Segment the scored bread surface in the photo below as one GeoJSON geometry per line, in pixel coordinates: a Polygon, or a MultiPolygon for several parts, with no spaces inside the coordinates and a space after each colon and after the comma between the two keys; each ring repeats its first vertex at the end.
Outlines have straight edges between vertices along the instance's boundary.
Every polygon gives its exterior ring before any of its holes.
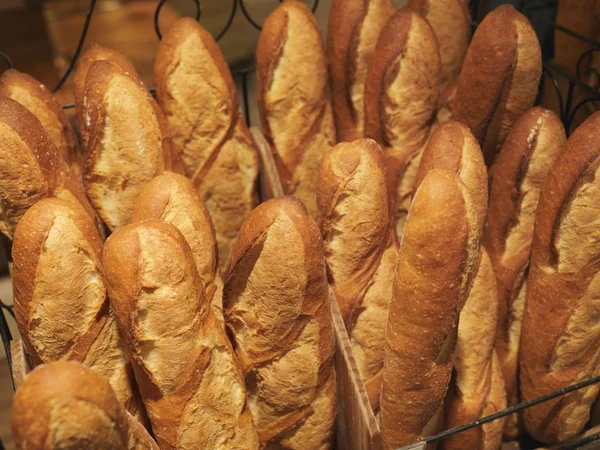
{"type": "Polygon", "coordinates": [[[236,352],[240,360],[248,394],[249,404],[262,446],[269,448],[305,449],[331,449],[335,414],[335,376],[333,362],[334,343],[322,240],[318,229],[302,202],[292,197],[280,197],[261,204],[248,217],[242,227],[232,255],[232,265],[225,283],[223,301],[226,322],[236,352]]]}
{"type": "Polygon", "coordinates": [[[191,249],[197,270],[204,287],[207,298],[213,307],[213,311],[218,318],[222,319],[222,287],[223,283],[218,268],[218,261],[217,246],[214,228],[209,214],[199,198],[191,181],[181,175],[169,171],[155,178],[143,188],[137,200],[131,218],[131,223],[138,222],[149,219],[160,219],[177,227],[183,235],[191,249]]]}
{"type": "Polygon", "coordinates": [[[109,61],[96,61],[89,67],[84,96],[87,100],[85,114],[89,114],[90,120],[88,150],[84,166],[84,181],[87,195],[100,216],[109,229],[113,230],[128,223],[137,197],[145,184],[164,171],[172,169],[171,145],[168,131],[159,107],[139,80],[109,61]]]}
{"type": "Polygon", "coordinates": [[[257,91],[260,117],[263,130],[272,150],[285,193],[299,198],[307,207],[312,216],[316,217],[316,197],[318,170],[323,156],[327,149],[335,144],[335,130],[332,109],[328,96],[328,80],[326,56],[321,34],[315,18],[304,3],[296,1],[285,1],[265,21],[260,36],[257,49],[257,91]]]}
{"type": "Polygon", "coordinates": [[[27,376],[22,386],[18,389],[13,402],[11,423],[13,435],[18,448],[32,450],[73,449],[104,450],[149,449],[158,450],[158,446],[143,427],[123,409],[106,378],[85,366],[69,361],[60,361],[38,367],[27,376]]]}
{"type": "Polygon", "coordinates": [[[219,262],[222,272],[226,270],[232,246],[244,218],[257,204],[258,153],[238,104],[236,89],[227,64],[217,44],[210,34],[192,18],[182,18],[165,35],[158,49],[154,71],[158,102],[163,110],[172,135],[174,147],[181,156],[186,174],[192,179],[199,195],[211,215],[214,224],[219,251],[219,262]]]}
{"type": "Polygon", "coordinates": [[[18,225],[12,249],[15,313],[20,333],[34,365],[61,360],[75,360],[92,368],[108,378],[119,399],[131,413],[138,414],[140,407],[134,393],[136,388],[128,359],[113,316],[110,311],[101,261],[102,242],[91,220],[79,205],[58,199],[44,199],[30,208],[18,225]]]}
{"type": "Polygon", "coordinates": [[[77,126],[81,139],[84,150],[87,150],[89,135],[91,124],[91,118],[89,114],[88,100],[85,96],[85,87],[89,69],[94,62],[99,61],[108,61],[116,65],[129,75],[136,78],[139,78],[135,68],[131,62],[124,55],[113,49],[101,46],[93,43],[92,46],[81,55],[78,60],[76,69],[73,75],[73,90],[74,94],[77,126]]]}
{"type": "Polygon", "coordinates": [[[258,441],[248,408],[243,379],[235,356],[221,323],[217,320],[207,299],[189,246],[177,228],[158,219],[149,219],[122,227],[111,235],[104,248],[103,257],[107,278],[108,290],[120,330],[127,342],[140,392],[149,416],[154,434],[161,449],[212,449],[233,448],[258,449],[258,441]]]}
{"type": "Polygon", "coordinates": [[[440,430],[428,425],[435,421],[443,406],[453,367],[459,314],[474,277],[478,258],[477,225],[466,187],[454,173],[440,169],[432,169],[417,190],[409,212],[406,227],[400,247],[392,300],[390,306],[385,343],[385,359],[381,400],[381,424],[383,448],[389,450],[417,441],[423,436],[440,430]]]}
{"type": "MultiPolygon", "coordinates": [[[[527,401],[600,374],[600,338],[598,298],[600,274],[600,234],[599,185],[600,147],[597,137],[600,132],[600,113],[595,113],[582,124],[568,140],[566,148],[551,167],[541,189],[534,230],[531,261],[527,283],[527,297],[523,316],[520,354],[520,384],[522,400],[527,401]]],[[[524,421],[528,432],[539,441],[547,443],[561,442],[579,433],[590,417],[590,410],[600,390],[600,386],[593,385],[523,411],[524,421]]]]}
{"type": "Polygon", "coordinates": [[[66,166],[39,120],[32,113],[19,103],[7,97],[0,96],[0,232],[12,240],[17,224],[23,215],[34,203],[43,198],[51,196],[63,180],[66,172],[66,166]]]}
{"type": "Polygon", "coordinates": [[[333,107],[338,141],[343,142],[349,142],[363,137],[365,116],[364,109],[364,101],[365,83],[370,56],[375,48],[380,32],[387,21],[396,10],[390,0],[370,0],[355,2],[344,0],[334,0],[331,6],[328,25],[327,38],[327,55],[330,71],[333,107]]]}
{"type": "Polygon", "coordinates": [[[62,109],[48,89],[31,76],[13,69],[9,69],[0,76],[0,95],[4,95],[18,102],[34,114],[40,121],[57,150],[67,164],[75,162],[78,158],[76,147],[76,139],[68,119],[62,109]]]}
{"type": "Polygon", "coordinates": [[[404,8],[395,13],[382,30],[368,69],[365,96],[366,122],[365,127],[365,136],[376,140],[385,150],[391,215],[390,219],[391,225],[395,230],[398,242],[401,238],[415,178],[423,148],[429,135],[437,106],[440,77],[440,59],[437,41],[433,31],[425,19],[417,12],[404,8]]]}
{"type": "Polygon", "coordinates": [[[526,18],[510,5],[501,5],[487,15],[478,27],[468,48],[457,84],[456,97],[452,106],[453,118],[468,126],[481,145],[487,165],[492,164],[508,133],[521,114],[533,106],[535,100],[542,71],[540,46],[535,32],[526,18]]]}
{"type": "MultiPolygon", "coordinates": [[[[491,170],[490,201],[484,244],[488,251],[498,280],[499,320],[496,343],[496,348],[505,380],[509,406],[519,403],[518,386],[518,356],[522,317],[527,290],[526,281],[534,229],[535,214],[537,209],[541,186],[551,166],[565,146],[566,140],[564,129],[558,117],[551,111],[536,107],[523,114],[510,132],[491,170]]],[[[508,417],[505,428],[505,436],[515,440],[522,427],[515,416],[508,417]]]]}
{"type": "Polygon", "coordinates": [[[364,381],[373,409],[378,408],[383,360],[384,336],[397,256],[397,247],[390,235],[385,166],[382,149],[373,140],[361,139],[350,143],[341,143],[329,150],[324,157],[320,172],[318,196],[319,224],[324,241],[329,280],[337,299],[350,336],[351,343],[360,374],[364,381]]]}

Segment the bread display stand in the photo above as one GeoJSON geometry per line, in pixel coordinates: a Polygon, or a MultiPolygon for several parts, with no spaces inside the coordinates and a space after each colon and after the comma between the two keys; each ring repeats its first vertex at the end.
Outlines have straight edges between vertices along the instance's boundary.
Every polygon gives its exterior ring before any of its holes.
{"type": "MultiPolygon", "coordinates": [[[[365,386],[360,376],[351,350],[350,341],[334,295],[330,288],[330,296],[336,348],[335,362],[337,389],[337,427],[336,446],[340,449],[362,450],[379,449],[381,445],[379,426],[368,401],[365,386]]],[[[259,150],[261,168],[260,175],[261,195],[263,201],[273,197],[283,196],[284,194],[270,147],[259,128],[251,126],[250,130],[259,150]]],[[[421,445],[414,449],[425,448],[421,445]]]]}

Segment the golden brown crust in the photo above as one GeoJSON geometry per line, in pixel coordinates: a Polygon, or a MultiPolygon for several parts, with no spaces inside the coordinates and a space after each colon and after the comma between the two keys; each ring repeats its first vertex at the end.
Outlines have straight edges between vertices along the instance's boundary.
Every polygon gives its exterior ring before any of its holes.
{"type": "Polygon", "coordinates": [[[415,192],[425,177],[432,169],[437,168],[450,171],[457,174],[469,191],[471,202],[476,212],[479,233],[481,237],[485,223],[488,200],[488,178],[487,171],[479,145],[470,131],[466,126],[454,121],[449,121],[435,127],[427,143],[420,162],[414,185],[415,192]]]}
{"type": "Polygon", "coordinates": [[[465,301],[477,263],[477,234],[475,216],[471,213],[467,189],[456,175],[448,171],[432,169],[422,183],[416,193],[410,209],[400,249],[392,300],[390,307],[385,344],[385,360],[381,401],[381,423],[383,448],[389,450],[419,440],[427,425],[441,407],[449,384],[453,366],[459,313],[465,301]]]}
{"type": "Polygon", "coordinates": [[[39,120],[26,108],[12,99],[0,95],[0,231],[11,240],[18,221],[31,205],[40,199],[51,196],[63,180],[66,172],[66,166],[58,153],[39,120]]]}
{"type": "Polygon", "coordinates": [[[79,160],[76,149],[76,141],[74,133],[68,120],[60,105],[56,101],[54,97],[46,87],[31,76],[13,69],[9,69],[0,75],[0,94],[11,98],[24,106],[37,117],[48,134],[58,152],[69,165],[79,160]]]}
{"type": "Polygon", "coordinates": [[[250,406],[262,445],[294,449],[309,448],[331,448],[335,415],[335,380],[333,364],[333,333],[322,241],[318,228],[301,202],[293,197],[279,197],[261,204],[248,216],[241,229],[232,254],[232,265],[225,283],[223,301],[226,320],[245,377],[250,406]]]}
{"type": "Polygon", "coordinates": [[[117,450],[134,449],[138,450],[147,449],[158,450],[158,446],[146,431],[124,410],[107,380],[96,372],[77,363],[62,361],[40,366],[30,373],[23,384],[17,391],[13,402],[11,422],[12,430],[18,448],[34,450],[49,450],[59,448],[113,449],[117,450]]]}
{"type": "MultiPolygon", "coordinates": [[[[445,430],[472,422],[480,418],[503,410],[506,406],[506,393],[499,364],[494,351],[494,340],[496,331],[498,311],[498,301],[495,276],[491,263],[486,251],[481,247],[480,264],[471,290],[464,307],[460,313],[453,376],[445,403],[445,430]]],[[[499,449],[502,442],[503,419],[489,423],[487,429],[480,427],[452,436],[442,441],[442,450],[456,450],[469,449],[476,450],[499,449]]]]}
{"type": "Polygon", "coordinates": [[[134,397],[135,384],[131,369],[111,314],[100,260],[102,248],[102,242],[91,220],[81,206],[76,203],[53,198],[39,201],[28,210],[18,224],[12,249],[15,313],[20,333],[27,349],[35,365],[61,360],[74,360],[87,365],[108,377],[122,403],[134,414],[140,409],[134,397]]]}
{"type": "Polygon", "coordinates": [[[195,263],[206,293],[208,300],[213,306],[213,312],[222,319],[222,300],[218,295],[217,289],[223,284],[218,269],[217,245],[214,228],[209,214],[199,198],[191,181],[181,175],[170,172],[166,172],[155,178],[144,187],[138,197],[133,210],[130,222],[134,223],[149,219],[160,219],[177,227],[184,236],[192,251],[195,263]]]}
{"type": "MultiPolygon", "coordinates": [[[[520,354],[520,384],[522,399],[526,401],[570,385],[578,381],[600,374],[600,353],[597,309],[599,259],[597,231],[599,219],[597,189],[600,146],[597,137],[600,132],[600,113],[595,113],[578,128],[569,139],[566,148],[552,166],[542,186],[536,218],[532,246],[532,256],[527,284],[527,299],[523,319],[520,354]]],[[[525,426],[531,435],[542,442],[551,443],[562,441],[579,433],[589,418],[590,410],[600,387],[592,386],[531,408],[524,412],[525,426]]]]}
{"type": "Polygon", "coordinates": [[[96,61],[89,67],[84,97],[86,106],[85,113],[90,119],[88,150],[84,166],[84,182],[87,194],[91,202],[106,225],[112,230],[128,222],[136,199],[144,185],[165,170],[172,170],[172,158],[170,138],[162,112],[150,94],[136,77],[132,77],[115,65],[107,61],[96,61]]]}
{"type": "MultiPolygon", "coordinates": [[[[519,402],[517,381],[518,377],[518,347],[523,307],[526,294],[525,281],[529,264],[535,216],[541,186],[552,164],[565,146],[566,139],[563,127],[559,119],[553,112],[540,108],[533,108],[521,116],[509,134],[491,170],[490,202],[484,243],[489,253],[498,280],[499,318],[496,347],[506,384],[509,407],[519,402]]],[[[519,431],[514,417],[507,421],[506,436],[514,440],[519,431]]]]}
{"type": "Polygon", "coordinates": [[[158,101],[165,113],[177,152],[181,155],[186,174],[193,180],[199,195],[211,215],[215,229],[219,252],[219,262],[223,273],[228,265],[231,248],[243,219],[257,205],[258,152],[245,123],[238,104],[236,89],[227,64],[217,44],[210,34],[192,18],[181,18],[164,36],[157,52],[154,73],[158,101]]]}
{"type": "Polygon", "coordinates": [[[469,44],[471,24],[471,20],[467,0],[408,0],[408,6],[414,9],[424,16],[432,27],[436,35],[439,46],[441,61],[441,83],[443,87],[450,83],[459,75],[464,57],[469,44]]]}
{"type": "Polygon", "coordinates": [[[429,135],[434,118],[438,100],[440,68],[440,57],[436,38],[429,24],[421,15],[410,9],[405,8],[396,12],[387,23],[381,33],[371,60],[367,76],[365,95],[365,107],[366,113],[365,136],[375,140],[385,149],[391,217],[391,226],[395,228],[398,241],[400,240],[422,149],[429,135]]]}
{"type": "Polygon", "coordinates": [[[177,228],[158,219],[150,219],[119,228],[107,240],[103,253],[108,289],[120,330],[128,343],[136,378],[158,442],[161,449],[183,449],[258,448],[258,441],[247,404],[242,375],[222,325],[216,319],[207,300],[190,248],[177,228]]]}
{"type": "Polygon", "coordinates": [[[328,25],[327,40],[327,54],[331,81],[333,110],[335,118],[338,141],[343,142],[349,142],[364,136],[364,91],[368,62],[377,42],[378,36],[386,22],[394,13],[395,9],[390,0],[364,0],[352,2],[345,0],[334,0],[331,6],[328,25]]]}
{"type": "Polygon", "coordinates": [[[64,179],[57,181],[58,187],[55,194],[61,199],[78,201],[86,210],[92,219],[98,221],[95,211],[89,202],[85,194],[81,177],[81,158],[77,151],[75,135],[68,120],[61,107],[44,85],[28,75],[13,69],[9,69],[0,76],[0,95],[4,95],[18,102],[36,116],[53,144],[55,150],[59,153],[54,157],[64,174],[64,179]]]}
{"type": "Polygon", "coordinates": [[[487,164],[491,165],[511,128],[521,114],[533,106],[542,70],[540,46],[535,33],[527,19],[510,5],[502,5],[487,15],[477,29],[469,46],[458,81],[455,101],[452,106],[454,119],[468,125],[480,144],[487,164]]]}
{"type": "Polygon", "coordinates": [[[95,44],[93,44],[88,50],[81,55],[78,61],[77,67],[73,75],[73,83],[77,125],[81,138],[84,150],[87,150],[89,133],[89,128],[91,124],[86,114],[87,105],[84,97],[85,91],[85,86],[89,69],[94,62],[99,61],[109,61],[118,66],[132,77],[139,78],[136,70],[132,63],[123,55],[115,50],[95,44]]]}
{"type": "Polygon", "coordinates": [[[326,57],[321,35],[315,18],[304,3],[296,1],[285,1],[266,20],[262,29],[257,49],[257,91],[260,117],[265,137],[271,146],[285,193],[295,196],[305,203],[311,215],[316,216],[316,197],[318,170],[323,155],[335,142],[335,129],[331,105],[327,94],[328,82],[326,57]]]}
{"type": "Polygon", "coordinates": [[[333,289],[348,330],[361,377],[365,382],[374,410],[378,409],[385,328],[387,313],[392,294],[393,274],[395,268],[397,249],[390,232],[385,167],[383,152],[376,142],[368,139],[361,139],[350,143],[341,143],[329,150],[324,157],[320,171],[317,198],[319,213],[319,223],[325,246],[325,255],[328,267],[328,278],[333,289]]]}

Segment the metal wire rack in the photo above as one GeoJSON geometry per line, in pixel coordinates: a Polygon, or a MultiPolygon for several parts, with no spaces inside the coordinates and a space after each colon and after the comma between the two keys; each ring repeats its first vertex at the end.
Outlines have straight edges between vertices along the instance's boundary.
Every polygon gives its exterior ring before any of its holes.
{"type": "MultiPolygon", "coordinates": [[[[544,85],[544,79],[548,79],[556,94],[560,118],[568,134],[572,131],[571,127],[578,112],[587,105],[600,101],[600,76],[592,67],[584,73],[582,68],[584,63],[600,51],[600,41],[595,40],[536,15],[536,11],[556,6],[557,0],[543,0],[532,5],[521,4],[519,9],[534,23],[540,21],[552,28],[554,32],[565,33],[588,44],[591,48],[580,55],[575,74],[570,73],[554,64],[549,59],[543,61],[543,73],[538,101],[541,99],[541,92],[544,85]],[[565,96],[558,81],[562,79],[567,82],[567,92],[565,96]],[[595,84],[591,85],[589,79],[590,74],[595,75],[595,84]],[[579,94],[575,104],[575,93],[577,89],[579,94]]],[[[600,383],[600,375],[564,388],[533,400],[516,405],[499,412],[464,425],[444,431],[398,450],[406,450],[422,448],[424,444],[432,443],[545,402],[595,384],[600,383]]],[[[90,0],[85,20],[75,52],[66,70],[56,85],[52,88],[52,92],[58,91],[64,84],[74,69],[84,44],[97,1],[90,0]]],[[[0,300],[0,334],[12,377],[12,366],[10,344],[13,338],[4,311],[14,319],[13,307],[0,300]]],[[[231,11],[223,28],[215,37],[218,42],[230,29],[239,8],[246,20],[257,30],[261,30],[261,25],[252,15],[244,0],[231,0],[232,4],[231,11]]],[[[241,77],[243,108],[246,122],[250,124],[248,92],[248,75],[255,71],[254,65],[250,64],[244,67],[232,70],[233,77],[241,77]]],[[[572,450],[585,447],[587,449],[600,449],[600,431],[553,448],[557,450],[572,450]]],[[[158,0],[154,16],[154,28],[158,39],[162,38],[160,27],[160,13],[167,0],[158,0]]],[[[192,0],[196,7],[195,20],[202,21],[202,7],[201,0],[192,0]]],[[[471,1],[470,8],[472,17],[477,19],[479,2],[471,1]]],[[[0,57],[4,59],[8,69],[13,67],[10,56],[0,50],[0,57]]],[[[10,258],[10,242],[1,237],[6,254],[10,258]]],[[[314,13],[319,6],[319,0],[313,0],[311,8],[314,13]]],[[[61,106],[65,109],[74,108],[74,103],[68,103],[61,106]]],[[[477,22],[473,20],[473,27],[477,27],[477,22]]],[[[150,86],[149,91],[154,92],[154,88],[150,86]]]]}

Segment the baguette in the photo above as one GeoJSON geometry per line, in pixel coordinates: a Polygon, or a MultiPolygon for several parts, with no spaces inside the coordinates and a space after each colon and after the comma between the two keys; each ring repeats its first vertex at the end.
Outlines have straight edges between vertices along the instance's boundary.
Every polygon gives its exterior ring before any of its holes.
{"type": "Polygon", "coordinates": [[[250,407],[259,436],[262,448],[309,449],[331,449],[335,416],[335,385],[333,332],[322,240],[316,225],[301,202],[291,197],[279,197],[261,204],[246,218],[233,251],[231,269],[225,282],[223,304],[227,325],[244,374],[250,407]]]}
{"type": "Polygon", "coordinates": [[[128,222],[136,199],[144,185],[161,173],[173,168],[169,134],[162,113],[150,94],[136,77],[129,75],[117,66],[107,61],[96,61],[90,67],[88,71],[84,96],[87,108],[83,113],[90,118],[88,150],[84,166],[84,183],[88,197],[107,227],[112,231],[128,222]]]}
{"type": "Polygon", "coordinates": [[[100,226],[100,220],[85,194],[81,172],[81,157],[77,150],[75,135],[68,120],[61,107],[44,85],[40,83],[32,77],[13,69],[9,69],[0,76],[0,94],[15,100],[34,114],[41,124],[54,146],[54,150],[46,150],[57,152],[56,158],[65,176],[56,192],[57,197],[67,200],[79,202],[85,209],[89,216],[100,226]]]}
{"type": "Polygon", "coordinates": [[[135,204],[130,223],[138,222],[149,219],[160,219],[177,227],[183,235],[191,249],[197,270],[204,287],[207,299],[212,306],[213,313],[222,321],[222,291],[223,283],[219,271],[216,238],[214,228],[207,210],[199,199],[192,183],[184,176],[170,172],[166,172],[155,178],[143,188],[135,204]]]}
{"type": "Polygon", "coordinates": [[[390,232],[385,164],[382,150],[373,140],[362,139],[349,143],[338,144],[327,152],[323,159],[319,179],[317,198],[319,213],[319,224],[324,241],[329,280],[340,306],[360,374],[365,383],[372,407],[377,412],[379,402],[385,329],[397,256],[397,248],[390,232]]]}
{"type": "MultiPolygon", "coordinates": [[[[482,246],[479,268],[466,302],[460,314],[454,364],[455,371],[446,400],[445,411],[446,420],[444,429],[449,429],[472,422],[482,417],[496,413],[506,408],[506,392],[501,369],[494,347],[494,343],[498,314],[498,300],[495,276],[488,254],[482,246]]],[[[502,418],[478,427],[449,437],[442,441],[442,450],[498,450],[502,443],[502,432],[505,420],[502,418]]]]}
{"type": "Polygon", "coordinates": [[[456,86],[456,80],[460,73],[462,65],[469,43],[471,27],[471,19],[468,7],[468,0],[409,0],[408,5],[424,16],[432,27],[437,38],[441,60],[441,73],[440,82],[441,86],[437,116],[438,122],[448,120],[452,117],[451,104],[454,97],[456,86]]]}
{"type": "Polygon", "coordinates": [[[102,242],[92,222],[80,206],[56,198],[41,200],[29,209],[17,226],[12,249],[13,265],[14,310],[19,331],[34,366],[60,360],[73,360],[92,368],[108,378],[119,399],[129,411],[143,418],[143,409],[135,395],[136,389],[132,371],[113,317],[109,309],[109,305],[101,262],[102,242]]]}
{"type": "Polygon", "coordinates": [[[425,178],[417,190],[409,212],[405,231],[399,250],[399,256],[387,326],[381,400],[381,424],[383,448],[389,450],[417,441],[423,436],[434,433],[453,369],[459,314],[466,300],[477,264],[478,246],[476,219],[466,187],[454,173],[434,168],[425,178]]]}
{"type": "Polygon", "coordinates": [[[97,61],[108,61],[118,66],[130,76],[139,79],[139,77],[134,66],[125,56],[113,49],[93,44],[88,50],[81,55],[78,61],[77,67],[73,75],[73,84],[77,127],[80,134],[83,149],[87,151],[89,136],[89,130],[91,126],[91,120],[85,94],[85,88],[88,72],[93,63],[97,61]]]}
{"type": "Polygon", "coordinates": [[[449,121],[435,127],[423,153],[417,173],[414,186],[415,191],[430,171],[435,168],[450,171],[458,175],[467,188],[470,195],[470,200],[475,213],[478,231],[478,237],[482,235],[486,218],[488,199],[488,176],[482,153],[478,143],[468,128],[464,125],[454,121],[449,121]]]}
{"type": "Polygon", "coordinates": [[[244,218],[257,205],[258,152],[239,108],[235,86],[226,62],[216,42],[204,28],[191,18],[183,18],[170,28],[163,38],[158,49],[154,69],[154,76],[158,101],[163,110],[173,138],[174,147],[181,156],[187,176],[192,179],[200,197],[211,215],[216,234],[221,270],[225,272],[233,243],[244,218]]]}
{"type": "Polygon", "coordinates": [[[257,90],[260,118],[264,134],[271,147],[283,186],[285,194],[296,196],[306,205],[311,215],[316,216],[316,196],[318,172],[323,155],[336,141],[332,108],[327,94],[328,84],[327,63],[320,30],[314,17],[308,8],[300,1],[286,0],[266,19],[261,32],[256,53],[257,67],[257,90]]]}
{"type": "Polygon", "coordinates": [[[13,401],[11,422],[13,435],[18,449],[29,450],[77,449],[98,450],[158,450],[156,443],[142,426],[124,410],[107,380],[96,372],[74,362],[54,362],[36,368],[26,379],[17,392],[13,401]]]}
{"type": "Polygon", "coordinates": [[[521,114],[533,106],[537,93],[538,86],[542,71],[541,50],[536,34],[527,19],[510,5],[502,5],[487,15],[476,30],[465,57],[461,72],[457,80],[456,97],[452,106],[454,119],[463,123],[469,127],[481,145],[487,166],[492,164],[508,133],[521,114]]]}
{"type": "MultiPolygon", "coordinates": [[[[600,264],[599,249],[600,212],[598,208],[600,144],[597,138],[600,132],[600,113],[595,113],[580,126],[569,139],[566,148],[551,167],[541,189],[532,245],[532,254],[527,285],[527,296],[522,324],[520,359],[520,384],[522,400],[527,401],[600,374],[600,346],[599,309],[597,305],[600,264]]],[[[596,384],[525,410],[524,415],[525,426],[533,437],[544,443],[553,443],[565,440],[579,433],[590,417],[590,410],[600,390],[600,386],[596,384]]]]}
{"type": "Polygon", "coordinates": [[[13,99],[22,105],[35,115],[41,123],[58,152],[68,165],[79,162],[79,156],[77,152],[75,136],[67,117],[60,106],[47,88],[31,76],[13,69],[9,69],[0,75],[0,94],[13,99]]]}
{"type": "Polygon", "coordinates": [[[342,142],[349,142],[363,137],[365,116],[364,109],[364,95],[368,64],[380,33],[385,24],[396,10],[390,0],[369,0],[357,2],[346,0],[334,0],[331,6],[328,25],[327,42],[327,55],[331,82],[333,109],[338,140],[342,142]]]}
{"type": "Polygon", "coordinates": [[[7,238],[12,239],[18,222],[26,211],[39,200],[53,195],[64,179],[66,171],[66,166],[57,152],[39,120],[28,110],[23,106],[10,98],[0,95],[0,230],[7,238]]]}
{"type": "Polygon", "coordinates": [[[429,135],[434,118],[438,99],[440,76],[440,59],[437,41],[433,31],[425,19],[419,14],[405,7],[395,13],[385,26],[380,36],[371,60],[367,76],[365,95],[365,109],[366,113],[365,136],[375,140],[383,147],[386,158],[391,217],[391,225],[395,230],[398,243],[400,240],[422,151],[429,135]]]}
{"type": "MultiPolygon", "coordinates": [[[[460,314],[454,366],[454,374],[446,401],[446,430],[464,424],[499,411],[506,406],[506,394],[499,363],[494,352],[494,339],[497,327],[498,305],[495,276],[487,253],[482,248],[476,277],[463,309],[460,314]]],[[[449,121],[436,127],[429,140],[422,158],[415,185],[415,190],[432,169],[447,170],[457,174],[467,189],[477,229],[477,236],[481,237],[486,216],[488,194],[487,171],[479,145],[467,127],[457,122],[449,121]]],[[[496,449],[501,445],[504,420],[497,420],[484,426],[442,440],[442,447],[447,450],[462,449],[496,449]]]]}
{"type": "MultiPolygon", "coordinates": [[[[505,380],[509,407],[519,403],[518,386],[518,356],[522,317],[526,292],[526,278],[529,264],[534,227],[535,214],[538,204],[541,186],[552,164],[564,147],[566,140],[564,129],[559,119],[553,112],[540,108],[533,108],[520,117],[509,134],[491,170],[490,201],[484,244],[490,256],[498,282],[499,318],[496,339],[496,349],[505,380]]],[[[522,426],[516,414],[506,420],[505,437],[512,440],[517,437],[522,426]]]]}
{"type": "Polygon", "coordinates": [[[249,410],[240,369],[222,325],[217,321],[207,300],[190,248],[176,227],[155,218],[121,227],[106,240],[103,255],[109,294],[119,327],[128,344],[136,377],[159,447],[164,450],[216,449],[233,448],[258,449],[258,441],[249,410]]]}

